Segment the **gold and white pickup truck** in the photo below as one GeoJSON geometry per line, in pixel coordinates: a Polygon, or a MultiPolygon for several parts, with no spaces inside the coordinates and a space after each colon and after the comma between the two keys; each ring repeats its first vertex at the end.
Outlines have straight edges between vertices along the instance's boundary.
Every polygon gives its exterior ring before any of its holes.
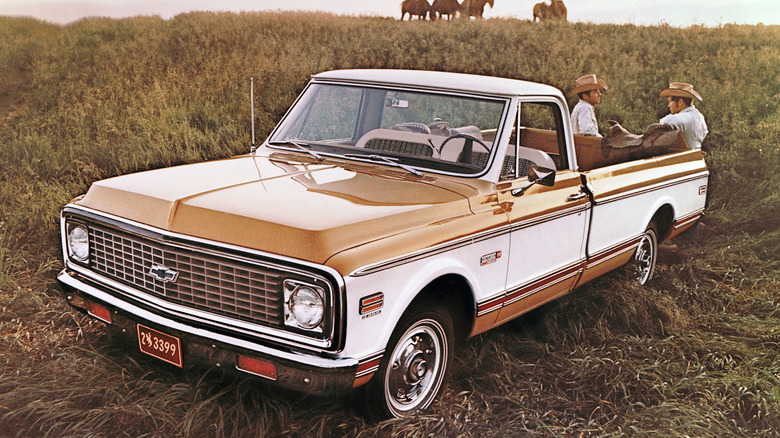
{"type": "Polygon", "coordinates": [[[588,281],[626,264],[641,285],[653,276],[659,242],[694,225],[703,214],[709,174],[700,150],[669,146],[659,155],[638,157],[627,148],[622,159],[602,160],[607,155],[598,141],[572,135],[566,101],[558,88],[511,79],[426,71],[346,70],[317,74],[265,142],[247,154],[228,159],[136,173],[95,182],[87,193],[65,206],[60,217],[65,268],[58,277],[70,305],[114,327],[143,352],[179,367],[197,361],[254,374],[286,387],[314,393],[329,393],[363,387],[371,414],[404,416],[429,406],[441,390],[452,364],[455,342],[486,331],[565,294],[588,281]]]}

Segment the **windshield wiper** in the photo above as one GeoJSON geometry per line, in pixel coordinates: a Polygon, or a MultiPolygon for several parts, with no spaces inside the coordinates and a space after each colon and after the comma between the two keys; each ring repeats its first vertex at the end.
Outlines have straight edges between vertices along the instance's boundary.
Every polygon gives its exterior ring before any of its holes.
{"type": "Polygon", "coordinates": [[[390,165],[394,167],[400,168],[407,171],[412,174],[419,177],[423,177],[422,173],[411,167],[403,164],[397,161],[397,159],[393,159],[384,156],[372,154],[373,155],[353,154],[344,154],[345,157],[365,160],[372,161],[380,161],[390,165]]]}
{"type": "Polygon", "coordinates": [[[293,145],[299,151],[309,154],[315,158],[319,161],[323,161],[324,157],[317,153],[309,149],[307,144],[294,140],[286,140],[284,141],[278,141],[268,142],[269,145],[278,145],[276,146],[293,145]]]}

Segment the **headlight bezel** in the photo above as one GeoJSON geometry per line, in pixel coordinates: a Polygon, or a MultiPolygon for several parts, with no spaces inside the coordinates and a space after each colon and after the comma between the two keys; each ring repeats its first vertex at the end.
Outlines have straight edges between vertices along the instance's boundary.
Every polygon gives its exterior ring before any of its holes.
{"type": "Polygon", "coordinates": [[[66,241],[68,257],[72,260],[83,264],[88,263],[91,252],[91,248],[89,240],[89,227],[85,224],[80,222],[70,221],[66,223],[66,232],[65,241],[66,241]],[[83,230],[83,236],[74,237],[74,233],[78,230],[83,230]],[[78,251],[83,246],[84,251],[78,251]],[[77,238],[79,241],[75,242],[77,238]]]}
{"type": "Polygon", "coordinates": [[[292,279],[287,279],[283,281],[284,299],[284,324],[286,327],[300,330],[311,333],[323,334],[326,321],[327,311],[328,307],[326,291],[321,287],[314,284],[292,279]],[[307,310],[314,310],[314,318],[310,315],[303,314],[307,311],[306,304],[307,300],[310,304],[314,301],[314,306],[307,310]]]}

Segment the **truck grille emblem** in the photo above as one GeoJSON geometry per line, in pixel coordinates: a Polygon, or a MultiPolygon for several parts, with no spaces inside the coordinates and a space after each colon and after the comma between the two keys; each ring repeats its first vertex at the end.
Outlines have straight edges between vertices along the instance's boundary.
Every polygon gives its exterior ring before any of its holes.
{"type": "Polygon", "coordinates": [[[164,283],[171,282],[175,281],[178,275],[178,272],[161,265],[154,264],[149,271],[149,275],[158,280],[164,283]]]}

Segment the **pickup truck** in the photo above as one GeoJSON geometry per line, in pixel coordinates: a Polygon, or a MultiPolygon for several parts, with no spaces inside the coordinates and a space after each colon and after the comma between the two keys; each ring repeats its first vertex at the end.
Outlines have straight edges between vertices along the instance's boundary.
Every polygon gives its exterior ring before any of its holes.
{"type": "Polygon", "coordinates": [[[64,268],[58,277],[70,305],[106,323],[142,352],[179,368],[197,362],[253,374],[284,387],[317,394],[330,394],[362,387],[370,415],[403,417],[429,407],[442,389],[452,363],[456,343],[507,322],[620,266],[642,285],[653,277],[659,243],[694,225],[704,212],[709,173],[700,150],[670,147],[662,155],[605,162],[600,141],[572,135],[566,98],[552,86],[511,79],[439,72],[392,70],[343,70],[315,74],[297,100],[264,142],[245,154],[226,159],[141,172],[98,181],[61,211],[64,268]]]}

